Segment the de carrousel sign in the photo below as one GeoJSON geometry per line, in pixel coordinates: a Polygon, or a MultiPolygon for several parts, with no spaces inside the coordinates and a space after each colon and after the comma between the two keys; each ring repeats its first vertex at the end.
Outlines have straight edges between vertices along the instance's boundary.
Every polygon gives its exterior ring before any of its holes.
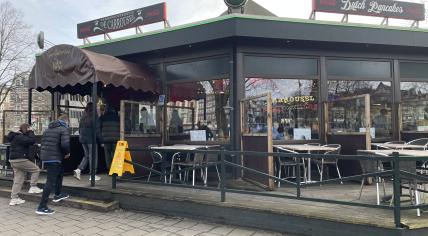
{"type": "Polygon", "coordinates": [[[340,13],[346,14],[361,15],[382,17],[404,19],[417,21],[421,21],[425,19],[425,9],[424,4],[415,3],[409,2],[393,1],[389,0],[313,0],[313,11],[321,12],[340,13]]]}
{"type": "Polygon", "coordinates": [[[78,38],[84,38],[92,36],[98,35],[130,28],[154,23],[164,21],[167,19],[166,10],[166,3],[160,3],[154,5],[125,12],[103,18],[81,23],[77,25],[77,34],[78,38]]]}

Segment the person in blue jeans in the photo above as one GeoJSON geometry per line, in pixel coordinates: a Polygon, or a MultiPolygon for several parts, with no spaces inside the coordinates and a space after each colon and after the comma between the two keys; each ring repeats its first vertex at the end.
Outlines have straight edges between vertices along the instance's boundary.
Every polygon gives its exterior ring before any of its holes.
{"type": "Polygon", "coordinates": [[[37,214],[42,215],[49,215],[56,212],[50,209],[47,206],[49,200],[49,196],[53,188],[55,194],[53,198],[53,202],[59,202],[70,197],[68,195],[62,193],[63,169],[62,161],[70,156],[70,136],[68,128],[68,115],[61,115],[57,120],[48,125],[48,129],[43,133],[41,145],[41,159],[47,171],[47,178],[40,203],[36,211],[37,214]]]}

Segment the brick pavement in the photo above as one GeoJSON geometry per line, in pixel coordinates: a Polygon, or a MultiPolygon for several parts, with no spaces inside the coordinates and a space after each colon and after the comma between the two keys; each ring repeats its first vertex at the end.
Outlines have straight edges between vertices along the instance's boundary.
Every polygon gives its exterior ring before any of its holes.
{"type": "Polygon", "coordinates": [[[237,236],[282,235],[278,233],[263,231],[255,229],[216,224],[183,218],[166,216],[152,213],[136,212],[129,212],[121,210],[105,213],[69,208],[55,206],[56,214],[49,216],[40,216],[35,214],[36,203],[30,202],[17,206],[8,206],[9,199],[5,198],[0,198],[0,203],[3,207],[0,211],[0,235],[4,236],[15,235],[25,236],[40,235],[48,236],[61,235],[73,236],[78,235],[117,236],[115,235],[130,236],[146,235],[161,236],[176,235],[191,236],[195,235],[202,236],[217,236],[224,235],[237,236]]]}

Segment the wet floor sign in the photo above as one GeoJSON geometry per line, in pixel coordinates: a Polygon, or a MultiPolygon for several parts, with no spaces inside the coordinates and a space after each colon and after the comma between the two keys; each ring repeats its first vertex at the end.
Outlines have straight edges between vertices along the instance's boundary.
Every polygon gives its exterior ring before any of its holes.
{"type": "Polygon", "coordinates": [[[128,145],[127,141],[118,141],[116,147],[113,159],[109,173],[109,175],[117,174],[118,176],[122,176],[123,173],[128,172],[132,174],[135,174],[134,168],[132,164],[125,162],[125,160],[131,162],[132,162],[131,156],[129,150],[126,149],[128,149],[128,145]]]}

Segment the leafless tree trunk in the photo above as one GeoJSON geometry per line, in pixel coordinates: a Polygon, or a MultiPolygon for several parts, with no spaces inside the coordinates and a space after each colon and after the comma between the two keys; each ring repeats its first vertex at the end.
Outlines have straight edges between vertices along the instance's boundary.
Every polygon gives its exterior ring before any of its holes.
{"type": "Polygon", "coordinates": [[[35,38],[31,31],[30,27],[23,22],[22,17],[22,13],[15,9],[10,2],[0,2],[0,106],[3,104],[10,90],[13,89],[14,83],[18,78],[28,78],[29,72],[31,69],[30,65],[32,64],[32,57],[35,51],[33,40],[35,38]]]}

